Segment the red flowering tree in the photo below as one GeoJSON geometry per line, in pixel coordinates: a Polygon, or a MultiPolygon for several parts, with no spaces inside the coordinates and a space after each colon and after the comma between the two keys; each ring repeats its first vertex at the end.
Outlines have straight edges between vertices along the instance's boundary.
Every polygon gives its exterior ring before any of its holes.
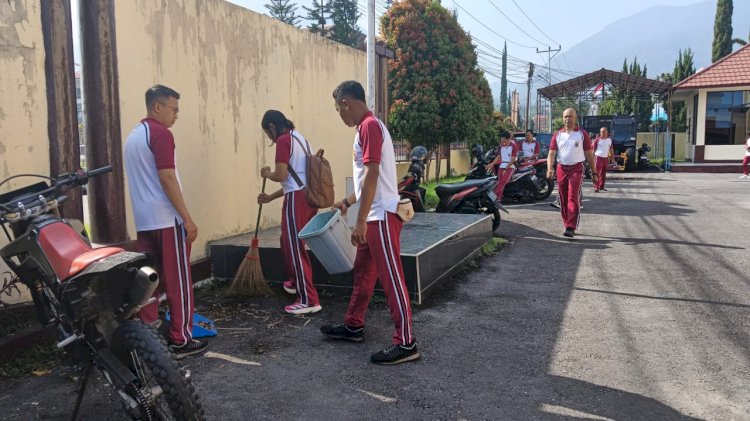
{"type": "Polygon", "coordinates": [[[391,107],[389,111],[389,124],[396,139],[409,140],[413,146],[419,144],[433,151],[440,151],[452,142],[463,141],[489,143],[494,139],[493,116],[494,107],[488,82],[478,67],[476,51],[470,37],[458,23],[456,15],[443,7],[438,0],[405,0],[393,4],[381,20],[381,29],[388,48],[395,52],[395,58],[389,62],[389,91],[391,107]]]}

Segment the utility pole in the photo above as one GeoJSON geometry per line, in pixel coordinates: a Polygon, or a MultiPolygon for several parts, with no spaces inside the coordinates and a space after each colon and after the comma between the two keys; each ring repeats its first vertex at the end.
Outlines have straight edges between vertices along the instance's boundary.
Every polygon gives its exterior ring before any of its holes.
{"type": "MultiPolygon", "coordinates": [[[[561,51],[561,46],[559,45],[557,49],[552,49],[549,45],[547,50],[542,50],[536,49],[536,52],[540,54],[543,53],[547,53],[548,55],[547,70],[548,68],[548,86],[552,84],[551,67],[551,59],[558,54],[557,53],[561,51]],[[551,55],[554,51],[555,55],[551,55]]],[[[550,100],[549,105],[548,124],[549,132],[552,132],[552,104],[550,100]]]]}
{"type": "Polygon", "coordinates": [[[533,75],[534,75],[534,63],[529,63],[528,79],[527,86],[527,92],[526,113],[526,117],[524,121],[525,123],[525,130],[529,130],[529,121],[530,99],[530,93],[533,75]]]}
{"type": "Polygon", "coordinates": [[[375,111],[375,15],[376,11],[375,4],[375,0],[368,0],[368,5],[367,9],[368,15],[367,53],[367,79],[368,85],[367,98],[367,102],[369,109],[375,111]]]}

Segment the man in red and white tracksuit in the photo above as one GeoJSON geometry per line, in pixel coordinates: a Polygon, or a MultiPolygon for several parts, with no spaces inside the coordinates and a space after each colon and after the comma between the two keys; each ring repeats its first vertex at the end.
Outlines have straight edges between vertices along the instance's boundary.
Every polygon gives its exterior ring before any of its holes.
{"type": "Polygon", "coordinates": [[[352,203],[359,203],[357,219],[351,235],[351,241],[357,248],[353,271],[354,279],[353,291],[343,325],[326,325],[321,327],[321,332],[329,338],[359,342],[363,340],[365,317],[376,282],[380,284],[384,292],[395,327],[390,346],[371,355],[371,363],[389,365],[415,360],[420,357],[412,331],[412,314],[409,296],[400,257],[400,234],[403,222],[396,213],[399,200],[395,155],[392,140],[386,126],[371,113],[366,103],[364,90],[361,84],[355,81],[344,81],[335,89],[333,95],[337,111],[345,125],[357,128],[353,149],[354,193],[333,205],[344,214],[352,203]]]}
{"type": "Polygon", "coordinates": [[[748,165],[750,162],[750,129],[747,133],[748,138],[746,139],[744,147],[745,149],[745,154],[743,160],[742,167],[743,165],[743,175],[739,177],[742,178],[748,178],[748,165]]]}
{"type": "Polygon", "coordinates": [[[594,141],[593,147],[596,160],[596,166],[595,170],[598,177],[598,181],[594,186],[594,192],[607,191],[605,184],[610,160],[614,153],[612,139],[609,137],[608,128],[602,126],[599,136],[594,141]]]}
{"type": "Polygon", "coordinates": [[[534,137],[533,131],[527,130],[525,134],[525,138],[521,145],[521,151],[523,154],[523,158],[529,160],[537,160],[540,153],[540,146],[534,137]]]}
{"type": "Polygon", "coordinates": [[[175,141],[170,129],[177,120],[179,93],[163,85],[155,85],[145,92],[147,115],[128,135],[124,149],[124,159],[137,235],[137,251],[150,253],[153,257],[160,282],[155,292],[156,302],[142,308],[139,313],[140,320],[153,325],[158,323],[158,297],[165,293],[170,313],[169,327],[167,337],[170,347],[177,359],[207,351],[207,342],[192,339],[194,303],[190,262],[191,244],[197,237],[198,229],[189,212],[183,198],[179,176],[176,168],[175,141]]]}
{"type": "MultiPolygon", "coordinates": [[[[576,110],[569,108],[563,112],[564,127],[555,133],[551,140],[549,154],[547,160],[547,178],[553,177],[555,159],[557,158],[557,176],[561,213],[565,229],[563,236],[573,238],[579,223],[580,209],[580,197],[584,168],[584,161],[587,160],[591,168],[595,168],[594,158],[591,141],[587,132],[577,127],[576,122],[576,110]]],[[[598,181],[598,176],[595,172],[592,176],[595,185],[598,181]]]]}
{"type": "Polygon", "coordinates": [[[268,137],[276,146],[274,170],[267,166],[261,169],[261,177],[281,183],[282,188],[270,194],[261,193],[257,200],[261,204],[283,197],[281,231],[280,243],[288,277],[283,286],[286,292],[297,296],[296,302],[284,307],[285,312],[292,314],[305,314],[318,312],[322,309],[317,292],[313,284],[313,276],[311,262],[304,243],[298,235],[301,230],[317,213],[317,209],[310,206],[305,198],[307,156],[312,150],[308,142],[300,132],[296,131],[293,123],[282,113],[276,110],[267,110],[262,119],[261,126],[268,137]]]}
{"type": "Polygon", "coordinates": [[[500,144],[498,148],[498,152],[496,157],[487,167],[488,172],[497,166],[497,176],[498,182],[494,192],[497,196],[498,200],[502,201],[504,189],[515,172],[515,164],[518,151],[518,145],[510,139],[510,133],[503,130],[500,134],[500,144]]]}

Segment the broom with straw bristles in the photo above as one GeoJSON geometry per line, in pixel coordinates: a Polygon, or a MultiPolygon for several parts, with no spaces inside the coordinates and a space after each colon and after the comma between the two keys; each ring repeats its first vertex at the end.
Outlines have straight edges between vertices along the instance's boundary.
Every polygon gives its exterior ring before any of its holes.
{"type": "MultiPolygon", "coordinates": [[[[231,294],[240,295],[252,296],[261,295],[270,295],[272,292],[267,283],[263,275],[262,268],[259,257],[258,236],[259,225],[261,219],[262,203],[259,207],[255,231],[250,247],[243,260],[233,280],[229,290],[231,294]]],[[[264,194],[266,181],[264,177],[261,192],[264,194]]]]}

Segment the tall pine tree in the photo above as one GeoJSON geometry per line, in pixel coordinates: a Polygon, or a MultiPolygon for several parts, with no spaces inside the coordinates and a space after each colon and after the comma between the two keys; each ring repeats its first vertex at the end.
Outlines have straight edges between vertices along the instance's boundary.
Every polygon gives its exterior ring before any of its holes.
{"type": "Polygon", "coordinates": [[[331,31],[330,38],[340,43],[355,47],[360,36],[361,32],[357,22],[361,15],[358,8],[357,0],[332,0],[330,4],[333,27],[331,31]]]}
{"type": "Polygon", "coordinates": [[[714,28],[714,36],[712,48],[712,61],[715,62],[732,52],[732,37],[733,31],[732,26],[733,0],[718,0],[714,28]]]}
{"type": "Polygon", "coordinates": [[[307,13],[305,17],[310,23],[308,27],[311,32],[319,34],[325,37],[327,34],[327,19],[330,18],[331,10],[331,0],[313,0],[313,4],[312,7],[302,6],[307,13]]]}
{"type": "Polygon", "coordinates": [[[294,26],[298,26],[301,18],[296,12],[298,8],[296,3],[292,3],[291,0],[269,0],[270,4],[265,4],[264,6],[269,12],[270,16],[281,21],[294,26]]]}
{"type": "Polygon", "coordinates": [[[502,66],[501,81],[500,104],[500,110],[506,117],[509,113],[509,106],[507,86],[507,43],[505,43],[504,48],[502,54],[502,66]]]}
{"type": "MultiPolygon", "coordinates": [[[[680,50],[669,82],[676,84],[695,73],[694,59],[694,54],[691,48],[687,48],[684,52],[680,50]]],[[[686,107],[685,102],[677,102],[672,105],[672,115],[670,116],[672,123],[672,130],[675,132],[683,132],[687,130],[686,107]]]]}

